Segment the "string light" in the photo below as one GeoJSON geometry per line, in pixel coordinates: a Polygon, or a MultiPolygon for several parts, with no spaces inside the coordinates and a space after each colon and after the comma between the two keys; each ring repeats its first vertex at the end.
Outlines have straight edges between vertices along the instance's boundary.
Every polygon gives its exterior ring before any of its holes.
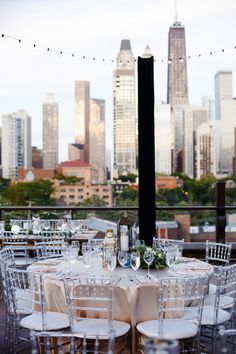
{"type": "MultiPolygon", "coordinates": [[[[17,41],[21,44],[27,44],[33,46],[35,49],[37,45],[37,47],[42,49],[46,49],[47,52],[56,52],[56,49],[53,49],[45,46],[39,45],[35,43],[31,43],[21,39],[2,33],[0,38],[8,38],[17,41]]],[[[92,62],[100,61],[104,63],[106,62],[115,63],[114,59],[109,59],[93,57],[89,57],[84,55],[82,57],[83,60],[87,59],[88,60],[92,60],[92,62]]],[[[167,63],[170,64],[177,61],[182,62],[192,59],[194,59],[194,56],[185,56],[187,57],[172,58],[168,58],[167,63]]],[[[70,54],[70,56],[74,58],[76,54],[72,53],[72,54],[65,51],[59,50],[59,54],[61,55],[65,54],[70,54]]],[[[225,53],[226,51],[224,47],[223,49],[219,50],[213,52],[213,51],[207,52],[211,55],[218,52],[225,53]]],[[[132,63],[132,61],[128,60],[127,61],[119,60],[119,63],[124,63],[128,64],[132,63]]],[[[158,61],[162,63],[166,63],[166,60],[162,59],[159,59],[155,58],[154,61],[158,61]]],[[[195,56],[198,56],[199,58],[202,57],[202,52],[195,56]]],[[[137,62],[137,58],[133,60],[134,63],[137,62]]],[[[236,45],[232,48],[236,49],[236,45]]],[[[116,57],[116,61],[118,60],[116,57]]]]}

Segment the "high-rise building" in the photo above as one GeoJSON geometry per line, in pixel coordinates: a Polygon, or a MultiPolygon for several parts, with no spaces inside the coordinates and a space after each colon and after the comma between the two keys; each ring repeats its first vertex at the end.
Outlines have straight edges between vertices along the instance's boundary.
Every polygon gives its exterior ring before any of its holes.
{"type": "Polygon", "coordinates": [[[84,145],[84,161],[89,163],[89,145],[90,147],[89,140],[89,133],[90,111],[90,83],[87,81],[75,81],[75,121],[74,119],[75,125],[75,143],[84,145]]]}
{"type": "Polygon", "coordinates": [[[216,120],[219,121],[219,137],[220,135],[219,143],[220,147],[219,158],[219,171],[226,173],[232,173],[233,168],[234,146],[234,129],[236,126],[236,100],[231,97],[233,97],[232,88],[232,71],[228,70],[217,71],[217,73],[215,76],[215,98],[216,116],[216,120]]]}
{"type": "Polygon", "coordinates": [[[84,146],[83,144],[75,143],[72,143],[68,144],[68,160],[71,161],[84,161],[84,146]]]}
{"type": "Polygon", "coordinates": [[[183,158],[184,154],[183,135],[183,122],[184,110],[189,101],[188,96],[187,67],[185,37],[185,27],[178,21],[176,12],[175,20],[172,26],[170,26],[168,40],[168,68],[167,99],[167,103],[171,105],[172,111],[173,133],[173,142],[172,165],[172,172],[184,172],[184,163],[183,158]]]}
{"type": "Polygon", "coordinates": [[[185,27],[176,19],[173,24],[169,29],[168,48],[168,76],[167,99],[167,103],[171,105],[180,104],[188,104],[188,95],[187,72],[186,50],[185,41],[185,27]]]}
{"type": "Polygon", "coordinates": [[[28,115],[24,110],[19,110],[18,112],[2,116],[2,160],[3,178],[11,178],[17,180],[19,179],[19,168],[22,167],[27,168],[31,168],[32,161],[31,142],[31,119],[28,115]]]}
{"type": "Polygon", "coordinates": [[[43,161],[42,154],[42,150],[37,148],[38,147],[34,146],[32,148],[32,167],[35,168],[39,169],[43,168],[43,161]]]}
{"type": "Polygon", "coordinates": [[[121,46],[117,58],[117,63],[116,68],[113,73],[113,132],[113,178],[125,173],[137,173],[137,126],[136,103],[136,95],[135,60],[131,48],[130,41],[126,39],[122,39],[121,46]]]}
{"type": "Polygon", "coordinates": [[[98,179],[96,183],[105,183],[105,169],[106,165],[105,158],[105,101],[100,99],[90,99],[90,123],[89,127],[90,137],[89,136],[90,142],[90,150],[89,148],[90,154],[89,161],[92,166],[97,168],[98,172],[98,179]]]}
{"type": "Polygon", "coordinates": [[[166,104],[157,104],[155,107],[155,171],[162,174],[171,174],[171,155],[173,139],[172,138],[172,128],[171,113],[171,109],[170,105],[166,104]]]}
{"type": "Polygon", "coordinates": [[[43,167],[46,169],[51,169],[55,168],[58,163],[58,104],[54,100],[54,93],[47,93],[47,99],[45,103],[43,103],[43,167]]]}
{"type": "Polygon", "coordinates": [[[183,153],[183,164],[184,162],[183,169],[185,174],[192,178],[194,177],[194,135],[199,126],[204,123],[208,123],[208,110],[203,107],[199,106],[192,106],[188,105],[184,110],[184,118],[183,141],[184,146],[183,153]]]}
{"type": "Polygon", "coordinates": [[[216,120],[220,120],[221,102],[223,100],[232,100],[232,71],[230,70],[221,70],[216,73],[215,78],[215,108],[216,120]]]}
{"type": "Polygon", "coordinates": [[[194,145],[194,178],[200,179],[203,176],[210,175],[208,174],[216,175],[215,156],[215,139],[214,128],[207,123],[202,123],[194,132],[194,139],[193,137],[194,145]]]}

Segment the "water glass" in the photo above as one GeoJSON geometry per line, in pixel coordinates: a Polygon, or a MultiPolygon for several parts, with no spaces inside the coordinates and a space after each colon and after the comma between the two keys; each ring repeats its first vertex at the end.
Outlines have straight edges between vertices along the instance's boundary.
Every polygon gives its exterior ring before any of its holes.
{"type": "Polygon", "coordinates": [[[166,264],[169,266],[167,267],[171,267],[175,264],[176,256],[177,247],[176,245],[172,245],[168,247],[166,251],[166,264]]]}
{"type": "Polygon", "coordinates": [[[113,273],[114,269],[116,268],[117,262],[117,258],[115,253],[109,253],[107,259],[107,266],[110,272],[113,273]]]}
{"type": "Polygon", "coordinates": [[[146,340],[146,342],[144,344],[144,354],[179,354],[179,349],[178,342],[175,340],[163,340],[159,339],[155,338],[157,339],[152,339],[146,340]]]}
{"type": "Polygon", "coordinates": [[[92,267],[93,259],[93,254],[92,249],[89,250],[88,248],[85,252],[84,250],[83,257],[83,264],[86,269],[88,269],[92,267]]]}
{"type": "Polygon", "coordinates": [[[70,264],[73,265],[77,262],[76,261],[78,254],[78,248],[76,244],[71,244],[69,247],[68,259],[70,264]]]}
{"type": "Polygon", "coordinates": [[[131,261],[130,261],[132,269],[136,271],[139,269],[141,261],[140,258],[140,253],[138,252],[132,252],[131,255],[131,261]]]}

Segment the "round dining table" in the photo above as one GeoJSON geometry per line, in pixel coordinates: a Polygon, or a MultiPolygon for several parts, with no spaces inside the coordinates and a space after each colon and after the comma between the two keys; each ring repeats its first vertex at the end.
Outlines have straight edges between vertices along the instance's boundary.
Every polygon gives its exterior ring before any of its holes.
{"type": "Polygon", "coordinates": [[[79,256],[76,261],[72,264],[67,260],[63,258],[58,258],[42,260],[35,262],[28,267],[28,271],[33,272],[38,272],[51,273],[45,285],[45,296],[48,311],[67,312],[67,307],[63,281],[63,277],[68,278],[81,275],[110,276],[114,277],[112,309],[113,319],[123,321],[129,323],[132,328],[132,343],[133,353],[135,353],[135,328],[137,323],[158,318],[158,293],[157,288],[159,279],[165,277],[199,277],[206,276],[210,279],[213,273],[213,266],[207,263],[193,258],[180,257],[177,264],[160,270],[151,269],[149,278],[147,275],[147,270],[141,269],[135,271],[131,268],[124,268],[117,266],[113,272],[103,267],[100,257],[97,256],[91,269],[85,269],[83,262],[83,257],[79,256]]]}

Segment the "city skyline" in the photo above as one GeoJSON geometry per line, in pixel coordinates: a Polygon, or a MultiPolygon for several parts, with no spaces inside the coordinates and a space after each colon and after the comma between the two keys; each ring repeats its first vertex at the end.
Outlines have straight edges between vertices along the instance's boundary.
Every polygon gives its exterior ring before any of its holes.
{"type": "MultiPolygon", "coordinates": [[[[162,1],[135,2],[135,7],[126,1],[116,2],[103,0],[97,4],[91,1],[80,3],[72,0],[69,7],[67,1],[36,1],[8,1],[2,0],[0,6],[1,32],[29,42],[58,49],[58,52],[50,52],[6,38],[0,39],[1,58],[0,115],[7,114],[23,109],[32,117],[32,144],[42,148],[42,119],[41,108],[46,92],[54,92],[59,106],[59,121],[60,161],[67,159],[67,144],[73,141],[74,116],[73,93],[75,80],[88,80],[91,85],[91,97],[104,99],[106,103],[106,118],[107,146],[112,147],[112,73],[115,68],[115,60],[119,50],[120,42],[124,37],[130,40],[134,56],[142,55],[148,43],[155,58],[155,77],[156,101],[166,101],[167,87],[167,59],[168,31],[174,20],[174,0],[162,1]],[[69,53],[75,51],[78,56],[73,59],[65,54],[60,56],[59,50],[69,53]],[[106,59],[105,64],[100,60],[92,61],[93,57],[106,59]],[[86,60],[81,59],[85,54],[86,60]],[[110,63],[113,58],[114,64],[110,63]]],[[[191,57],[188,63],[188,81],[190,104],[197,104],[201,103],[201,97],[210,94],[214,99],[214,76],[218,70],[230,69],[235,76],[236,69],[235,56],[235,25],[236,3],[230,0],[225,3],[218,0],[201,1],[181,0],[178,3],[178,19],[185,27],[187,55],[191,57]]],[[[233,84],[233,95],[235,95],[235,84],[233,84]]]]}

